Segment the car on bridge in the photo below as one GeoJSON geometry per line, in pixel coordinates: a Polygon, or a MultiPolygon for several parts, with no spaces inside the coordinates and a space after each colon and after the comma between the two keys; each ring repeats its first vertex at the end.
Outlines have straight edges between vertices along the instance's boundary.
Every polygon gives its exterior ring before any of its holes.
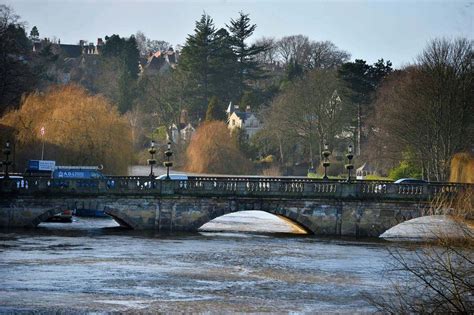
{"type": "Polygon", "coordinates": [[[397,180],[393,183],[398,184],[424,184],[429,183],[426,181],[421,179],[409,178],[402,178],[397,180]]]}
{"type": "MultiPolygon", "coordinates": [[[[188,180],[188,176],[185,174],[169,174],[170,180],[188,180]]],[[[158,180],[166,180],[168,175],[164,174],[157,177],[155,178],[158,180]]]]}

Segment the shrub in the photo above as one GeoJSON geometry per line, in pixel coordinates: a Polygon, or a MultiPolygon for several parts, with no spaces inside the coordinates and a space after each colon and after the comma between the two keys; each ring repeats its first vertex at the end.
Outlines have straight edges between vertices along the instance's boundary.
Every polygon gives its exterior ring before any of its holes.
{"type": "Polygon", "coordinates": [[[399,165],[391,170],[390,169],[389,176],[391,179],[396,180],[402,178],[421,178],[422,176],[421,170],[407,161],[401,161],[399,165]]]}

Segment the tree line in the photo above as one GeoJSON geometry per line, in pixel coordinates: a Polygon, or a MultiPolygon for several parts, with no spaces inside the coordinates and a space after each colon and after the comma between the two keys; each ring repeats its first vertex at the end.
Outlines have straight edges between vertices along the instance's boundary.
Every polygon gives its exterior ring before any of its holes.
{"type": "MultiPolygon", "coordinates": [[[[331,171],[336,175],[343,172],[344,154],[348,144],[354,145],[358,162],[369,161],[385,175],[422,177],[432,180],[447,179],[449,159],[455,152],[471,150],[473,141],[472,92],[472,41],[465,39],[438,39],[429,43],[416,62],[402,69],[394,70],[390,61],[382,59],[371,65],[361,58],[350,61],[350,54],[328,41],[314,41],[303,35],[286,36],[279,39],[265,37],[249,42],[257,26],[252,23],[248,14],[241,12],[224,27],[216,26],[212,18],[205,13],[196,21],[194,29],[181,48],[177,65],[162,73],[147,76],[140,72],[140,60],[157,50],[168,50],[169,43],[147,38],[141,31],[127,38],[116,35],[107,36],[100,55],[85,59],[70,70],[71,81],[85,88],[91,96],[101,95],[107,98],[128,123],[133,152],[142,153],[152,138],[164,141],[171,125],[183,123],[183,109],[188,115],[187,120],[197,126],[204,121],[227,120],[224,111],[229,101],[244,106],[250,105],[265,126],[250,142],[240,134],[234,135],[238,149],[247,159],[258,160],[269,156],[281,167],[305,163],[310,167],[318,168],[323,146],[327,142],[333,152],[331,171]]],[[[25,103],[21,96],[36,91],[46,91],[55,83],[50,70],[70,67],[69,62],[52,50],[52,45],[46,45],[32,57],[31,50],[32,40],[39,38],[39,31],[35,26],[27,37],[25,28],[10,8],[1,5],[0,42],[0,111],[5,113],[25,103]]],[[[199,144],[192,145],[199,153],[186,152],[186,146],[176,144],[177,158],[192,159],[202,153],[199,144]]],[[[182,163],[200,169],[195,160],[182,163]]],[[[242,170],[249,171],[247,163],[239,163],[242,170]]],[[[195,137],[194,141],[205,141],[206,137],[195,137]]],[[[228,143],[228,138],[217,137],[228,143]]]]}

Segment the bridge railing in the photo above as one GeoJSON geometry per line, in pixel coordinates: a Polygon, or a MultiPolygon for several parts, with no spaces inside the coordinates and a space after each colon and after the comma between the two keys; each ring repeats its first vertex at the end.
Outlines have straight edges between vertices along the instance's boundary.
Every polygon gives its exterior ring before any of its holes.
{"type": "Polygon", "coordinates": [[[139,194],[160,193],[161,189],[160,183],[147,177],[135,177],[125,176],[123,177],[116,176],[103,179],[56,179],[36,177],[12,178],[0,180],[0,192],[13,192],[29,194],[33,194],[38,192],[45,193],[70,194],[86,194],[109,193],[116,193],[120,194],[127,193],[139,194]]]}
{"type": "Polygon", "coordinates": [[[218,177],[194,177],[187,180],[176,181],[174,185],[174,191],[181,194],[198,194],[203,193],[215,195],[229,195],[233,194],[252,195],[256,195],[260,194],[265,195],[312,195],[316,194],[333,195],[337,194],[338,182],[328,182],[316,181],[308,179],[294,178],[278,178],[230,177],[226,178],[218,177]]]}
{"type": "Polygon", "coordinates": [[[103,179],[57,179],[32,177],[0,179],[0,193],[43,194],[111,194],[158,195],[231,196],[273,197],[313,197],[336,198],[385,198],[400,199],[409,198],[428,199],[440,193],[453,194],[467,188],[474,189],[474,185],[445,183],[403,184],[397,184],[387,181],[354,181],[350,182],[334,180],[325,181],[317,179],[282,177],[225,177],[197,176],[191,177],[187,180],[173,180],[169,181],[155,180],[149,177],[127,176],[116,176],[103,179]]]}

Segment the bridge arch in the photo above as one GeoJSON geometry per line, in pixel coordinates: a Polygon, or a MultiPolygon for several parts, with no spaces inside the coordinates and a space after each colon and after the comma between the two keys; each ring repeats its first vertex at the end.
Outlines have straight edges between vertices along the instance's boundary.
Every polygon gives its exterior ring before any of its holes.
{"type": "Polygon", "coordinates": [[[62,213],[63,211],[68,210],[67,207],[61,206],[53,206],[55,207],[47,208],[42,208],[32,209],[31,211],[35,213],[35,218],[34,216],[33,220],[25,221],[25,227],[37,227],[40,223],[44,222],[58,214],[62,213]]]}
{"type": "Polygon", "coordinates": [[[191,226],[190,225],[191,230],[199,230],[203,226],[208,223],[212,222],[213,220],[229,214],[247,211],[259,211],[271,214],[280,220],[284,222],[289,225],[291,224],[294,225],[305,232],[307,234],[314,234],[310,227],[311,226],[311,222],[305,218],[298,220],[295,216],[288,213],[282,214],[275,211],[264,210],[252,209],[245,210],[226,210],[214,212],[212,215],[205,217],[201,217],[193,222],[191,226]]]}
{"type": "Polygon", "coordinates": [[[339,218],[337,216],[340,211],[340,202],[336,201],[331,202],[329,206],[327,201],[317,200],[314,201],[289,199],[277,199],[241,198],[209,198],[206,200],[199,200],[195,203],[181,199],[178,202],[181,206],[167,205],[174,209],[175,213],[172,217],[177,218],[171,228],[192,231],[196,231],[205,224],[221,216],[241,211],[247,211],[252,210],[265,212],[284,219],[299,227],[308,234],[335,234],[334,228],[338,223],[339,218]],[[331,228],[329,231],[325,225],[329,219],[331,222],[331,228]],[[188,207],[191,211],[182,211],[182,207],[188,207]],[[314,216],[316,212],[319,218],[314,216]]]}
{"type": "Polygon", "coordinates": [[[131,217],[125,213],[125,212],[118,209],[106,206],[104,209],[104,212],[113,218],[121,227],[129,229],[140,229],[140,227],[136,222],[136,220],[131,217]]]}

